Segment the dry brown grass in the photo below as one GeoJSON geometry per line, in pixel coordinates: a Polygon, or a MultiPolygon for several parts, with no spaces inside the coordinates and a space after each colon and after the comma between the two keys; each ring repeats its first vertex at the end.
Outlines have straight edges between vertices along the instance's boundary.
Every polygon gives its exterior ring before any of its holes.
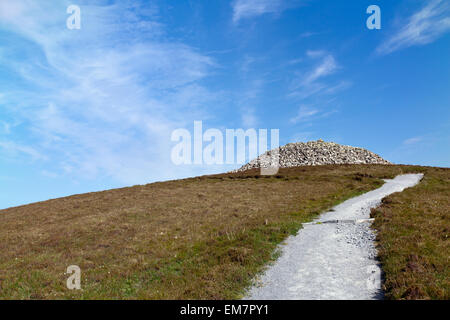
{"type": "Polygon", "coordinates": [[[423,181],[415,187],[392,195],[384,199],[381,207],[372,211],[372,215],[376,218],[374,226],[378,231],[379,256],[383,265],[386,279],[384,285],[387,299],[450,299],[450,169],[427,168],[423,181]]]}
{"type": "Polygon", "coordinates": [[[215,175],[72,196],[0,211],[0,299],[42,299],[65,298],[90,299],[210,299],[239,298],[254,276],[273,258],[276,246],[290,234],[294,234],[302,224],[322,211],[348,198],[378,187],[382,182],[379,178],[387,178],[402,173],[430,170],[422,167],[371,165],[343,165],[337,166],[303,167],[283,169],[275,177],[261,177],[256,170],[243,173],[215,175]],[[66,289],[66,267],[73,264],[80,265],[82,272],[82,291],[73,291],[66,289]]]}

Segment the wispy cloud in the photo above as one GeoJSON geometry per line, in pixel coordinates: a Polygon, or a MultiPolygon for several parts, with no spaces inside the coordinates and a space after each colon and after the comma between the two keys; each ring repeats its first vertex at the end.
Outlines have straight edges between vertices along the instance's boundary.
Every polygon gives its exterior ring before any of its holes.
{"type": "Polygon", "coordinates": [[[4,134],[10,134],[11,132],[11,125],[9,123],[2,121],[0,121],[0,132],[2,132],[4,134]]]}
{"type": "Polygon", "coordinates": [[[333,73],[337,70],[338,67],[336,62],[333,56],[332,55],[328,55],[323,58],[323,59],[321,63],[317,66],[306,76],[302,82],[303,85],[309,85],[311,84],[320,78],[329,75],[333,73]]]}
{"type": "Polygon", "coordinates": [[[312,32],[308,31],[306,32],[302,32],[304,33],[300,34],[299,38],[308,38],[313,36],[319,34],[318,32],[312,32]]]}
{"type": "Polygon", "coordinates": [[[324,56],[326,53],[326,51],[322,50],[307,50],[306,54],[308,57],[315,58],[324,56]]]}
{"type": "Polygon", "coordinates": [[[316,115],[319,113],[319,109],[310,107],[311,106],[304,105],[300,106],[300,107],[296,116],[290,119],[290,122],[295,124],[302,121],[306,121],[308,120],[315,115],[316,115]]]}
{"type": "Polygon", "coordinates": [[[289,66],[297,64],[303,62],[304,59],[302,58],[295,58],[297,59],[292,59],[286,62],[286,63],[284,64],[289,66]]]}
{"type": "Polygon", "coordinates": [[[341,91],[350,87],[353,84],[347,80],[340,80],[330,79],[329,76],[333,75],[341,68],[337,62],[334,56],[325,50],[309,50],[305,53],[312,66],[301,73],[297,72],[298,76],[292,82],[288,96],[289,98],[302,101],[296,115],[290,118],[289,122],[293,124],[304,123],[308,122],[309,126],[313,121],[327,117],[337,112],[336,108],[335,95],[341,91]],[[333,105],[332,109],[326,106],[333,105]]]}
{"type": "Polygon", "coordinates": [[[426,6],[408,18],[403,27],[398,30],[395,34],[388,39],[377,48],[377,52],[380,54],[388,54],[401,49],[407,48],[412,46],[423,45],[433,42],[445,33],[450,31],[450,2],[447,0],[433,0],[428,2],[426,6]]]}
{"type": "Polygon", "coordinates": [[[266,80],[261,76],[253,79],[249,79],[245,81],[246,83],[242,89],[242,92],[239,92],[236,96],[236,102],[240,109],[241,125],[246,128],[255,128],[259,124],[258,109],[258,105],[262,96],[262,92],[266,84],[266,80]]]}
{"type": "Polygon", "coordinates": [[[23,154],[27,156],[30,156],[32,160],[43,160],[46,158],[43,155],[33,148],[29,146],[23,145],[21,145],[12,141],[0,141],[0,149],[2,149],[12,156],[16,156],[18,154],[23,154]]]}
{"type": "Polygon", "coordinates": [[[253,107],[249,107],[242,110],[241,115],[242,120],[241,121],[244,128],[256,128],[258,123],[258,119],[255,113],[255,109],[253,107]]]}
{"type": "Polygon", "coordinates": [[[328,87],[325,91],[325,93],[329,94],[333,94],[341,91],[351,87],[352,86],[352,82],[347,80],[343,80],[338,83],[338,84],[328,87]]]}
{"type": "Polygon", "coordinates": [[[57,5],[25,0],[1,1],[0,27],[19,43],[8,47],[9,53],[3,56],[0,65],[9,71],[1,77],[21,78],[15,85],[11,84],[7,96],[2,98],[2,103],[9,111],[26,124],[28,140],[34,147],[24,146],[15,142],[3,143],[0,148],[26,153],[35,158],[40,154],[48,154],[57,166],[52,169],[78,176],[91,177],[109,177],[127,184],[167,178],[176,173],[170,161],[170,132],[177,127],[187,127],[196,118],[204,118],[208,111],[202,108],[213,99],[213,94],[200,84],[201,80],[208,76],[216,64],[213,60],[185,44],[160,38],[164,31],[164,26],[157,21],[156,9],[143,11],[131,2],[118,1],[106,6],[93,3],[82,7],[82,30],[65,29],[65,8],[70,2],[61,0],[57,5]]]}
{"type": "Polygon", "coordinates": [[[407,139],[404,141],[403,142],[404,145],[413,145],[423,141],[423,137],[414,137],[407,139]]]}
{"type": "Polygon", "coordinates": [[[289,8],[296,7],[300,5],[302,1],[295,0],[291,1],[275,0],[236,0],[232,3],[233,13],[233,21],[236,23],[242,19],[251,18],[265,14],[269,13],[273,13],[277,14],[289,8]]]}
{"type": "MultiPolygon", "coordinates": [[[[293,117],[289,120],[293,124],[303,123],[308,122],[308,124],[311,124],[313,120],[314,121],[328,117],[336,113],[338,111],[337,110],[333,108],[333,109],[324,110],[324,108],[314,107],[313,107],[309,105],[301,105],[298,110],[297,115],[293,117]]],[[[325,102],[324,101],[323,105],[327,105],[329,103],[325,102]]]]}
{"type": "Polygon", "coordinates": [[[338,87],[334,84],[325,83],[322,79],[335,73],[339,68],[339,66],[334,57],[334,56],[321,50],[315,51],[307,51],[306,55],[314,61],[319,60],[314,66],[305,72],[302,72],[301,75],[295,78],[290,87],[290,92],[289,96],[294,97],[298,97],[303,99],[320,93],[333,93],[337,91],[338,87]]]}

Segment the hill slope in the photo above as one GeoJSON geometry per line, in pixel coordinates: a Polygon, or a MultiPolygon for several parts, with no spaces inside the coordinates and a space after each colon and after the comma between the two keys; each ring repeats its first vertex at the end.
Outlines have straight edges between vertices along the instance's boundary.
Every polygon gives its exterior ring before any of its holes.
{"type": "Polygon", "coordinates": [[[290,234],[297,232],[303,222],[308,221],[322,211],[348,198],[380,186],[383,178],[393,177],[399,173],[418,172],[438,175],[437,169],[420,167],[384,165],[336,165],[332,166],[287,168],[281,170],[277,176],[262,177],[256,169],[245,172],[207,176],[79,195],[32,204],[0,211],[0,298],[41,299],[65,298],[108,299],[117,298],[174,299],[193,298],[208,299],[239,298],[253,278],[274,255],[276,246],[290,234]],[[79,265],[82,271],[81,291],[67,290],[65,270],[70,265],[79,265]]]}

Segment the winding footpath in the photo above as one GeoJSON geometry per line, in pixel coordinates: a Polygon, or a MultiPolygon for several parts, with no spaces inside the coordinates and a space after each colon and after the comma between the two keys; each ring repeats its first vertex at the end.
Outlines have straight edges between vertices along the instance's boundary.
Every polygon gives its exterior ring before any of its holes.
{"type": "Polygon", "coordinates": [[[255,286],[248,292],[246,299],[380,299],[384,297],[381,288],[381,268],[376,258],[375,239],[375,233],[371,228],[370,209],[378,206],[383,198],[393,193],[402,191],[406,188],[416,185],[422,178],[423,174],[405,174],[390,180],[386,180],[382,187],[346,201],[321,215],[311,223],[306,223],[296,236],[289,237],[282,245],[280,258],[272,265],[266,271],[256,282],[255,286]]]}

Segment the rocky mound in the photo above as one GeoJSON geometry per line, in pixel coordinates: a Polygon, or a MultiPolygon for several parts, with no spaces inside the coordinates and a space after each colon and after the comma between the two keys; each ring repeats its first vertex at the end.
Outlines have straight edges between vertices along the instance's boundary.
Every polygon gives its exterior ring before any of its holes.
{"type": "Polygon", "coordinates": [[[269,167],[271,157],[273,152],[279,150],[279,168],[289,167],[312,165],[341,164],[391,164],[389,161],[385,160],[378,155],[365,149],[356,147],[346,146],[331,142],[325,142],[321,140],[306,142],[290,143],[277,149],[271,150],[253,160],[235,171],[245,171],[254,168],[269,167]]]}

